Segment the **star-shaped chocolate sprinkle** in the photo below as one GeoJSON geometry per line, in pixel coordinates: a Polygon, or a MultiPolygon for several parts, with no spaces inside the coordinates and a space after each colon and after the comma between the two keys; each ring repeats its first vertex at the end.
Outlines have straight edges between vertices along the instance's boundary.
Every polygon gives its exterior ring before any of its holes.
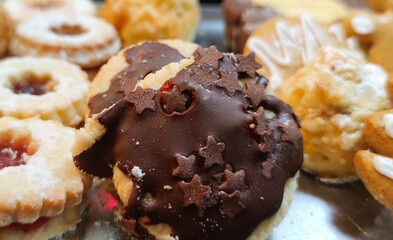
{"type": "Polygon", "coordinates": [[[245,177],[245,172],[244,170],[240,170],[234,173],[232,171],[226,170],[224,172],[226,180],[220,185],[220,189],[225,191],[229,193],[231,193],[237,190],[241,191],[245,189],[246,188],[245,177]]]}
{"type": "Polygon", "coordinates": [[[182,94],[177,85],[173,85],[175,86],[171,89],[167,91],[163,91],[161,94],[163,98],[165,101],[165,112],[167,113],[171,113],[175,111],[181,113],[185,111],[186,109],[186,104],[189,99],[187,95],[182,94]]]}
{"type": "Polygon", "coordinates": [[[269,122],[268,120],[264,114],[264,109],[263,107],[259,107],[257,111],[254,116],[257,123],[256,131],[261,137],[268,128],[268,124],[269,122]]]}
{"type": "Polygon", "coordinates": [[[184,199],[183,206],[187,207],[188,206],[194,203],[197,207],[199,216],[203,216],[205,207],[205,199],[208,195],[210,191],[210,187],[209,186],[205,186],[201,184],[200,179],[198,175],[194,175],[190,183],[182,182],[179,183],[179,186],[184,193],[184,199]]]}
{"type": "Polygon", "coordinates": [[[263,153],[271,152],[275,149],[274,148],[276,141],[274,137],[274,130],[273,128],[269,128],[268,130],[263,132],[263,136],[261,136],[260,149],[260,151],[265,152],[263,153]]]}
{"type": "Polygon", "coordinates": [[[250,82],[246,83],[246,92],[245,90],[246,95],[251,101],[252,106],[257,108],[262,101],[266,101],[268,100],[265,92],[265,86],[262,84],[257,84],[249,83],[250,82]]]}
{"type": "Polygon", "coordinates": [[[199,48],[195,51],[193,55],[195,58],[195,62],[207,64],[211,64],[213,67],[218,68],[219,64],[219,62],[217,62],[225,56],[223,53],[218,52],[215,46],[210,46],[209,48],[205,49],[199,48]]]}
{"type": "Polygon", "coordinates": [[[237,54],[236,57],[238,64],[236,68],[238,72],[246,73],[249,77],[253,77],[252,78],[256,76],[256,71],[262,67],[259,63],[255,61],[255,54],[256,53],[252,52],[248,55],[246,56],[240,55],[242,54],[237,54]]]}
{"type": "Polygon", "coordinates": [[[275,162],[269,159],[270,160],[268,160],[264,162],[262,162],[262,172],[263,176],[269,180],[273,179],[272,178],[272,171],[276,165],[275,162]]]}
{"type": "Polygon", "coordinates": [[[230,219],[234,219],[236,215],[240,213],[246,208],[240,201],[240,191],[236,191],[231,194],[224,193],[220,193],[220,195],[219,196],[222,202],[222,207],[221,205],[220,212],[223,214],[227,215],[230,219]]]}
{"type": "Polygon", "coordinates": [[[223,143],[217,143],[213,136],[208,136],[207,139],[207,146],[199,149],[199,155],[205,158],[206,158],[205,164],[205,168],[210,168],[212,165],[217,164],[222,164],[224,163],[223,159],[222,154],[225,148],[225,144],[223,143]]]}
{"type": "Polygon", "coordinates": [[[291,139],[290,134],[288,130],[288,127],[290,126],[280,123],[279,122],[278,127],[282,133],[281,138],[282,141],[290,141],[291,139]]]}
{"type": "Polygon", "coordinates": [[[175,157],[178,163],[178,167],[177,168],[173,170],[173,175],[185,179],[186,181],[190,181],[193,177],[197,171],[197,168],[196,159],[194,155],[192,155],[188,157],[183,156],[179,154],[176,154],[175,157]]]}
{"type": "Polygon", "coordinates": [[[190,68],[193,73],[191,76],[192,79],[199,84],[201,84],[205,89],[209,89],[211,84],[218,79],[218,76],[213,75],[213,73],[211,67],[205,64],[199,64],[195,65],[191,65],[191,67],[190,68]]]}
{"type": "Polygon", "coordinates": [[[233,96],[234,95],[236,91],[241,91],[242,89],[238,81],[238,74],[235,72],[229,73],[225,71],[220,71],[222,78],[218,81],[216,82],[216,86],[224,88],[227,90],[229,96],[233,96]]]}
{"type": "Polygon", "coordinates": [[[142,89],[144,88],[138,86],[134,92],[129,93],[126,97],[126,101],[130,103],[134,104],[137,113],[140,114],[146,109],[150,109],[154,111],[156,110],[156,106],[154,101],[153,100],[156,95],[155,91],[151,89],[142,89]]]}

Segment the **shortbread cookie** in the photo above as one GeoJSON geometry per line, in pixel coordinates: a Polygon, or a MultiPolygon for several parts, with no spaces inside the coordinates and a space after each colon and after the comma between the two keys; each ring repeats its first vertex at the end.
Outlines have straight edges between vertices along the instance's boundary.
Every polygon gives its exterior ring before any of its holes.
{"type": "Polygon", "coordinates": [[[57,15],[38,16],[22,23],[17,26],[10,42],[10,54],[17,56],[25,56],[48,57],[62,59],[79,65],[82,67],[87,68],[99,66],[106,62],[109,58],[119,51],[121,47],[121,42],[117,32],[112,25],[101,19],[96,17],[82,16],[75,17],[56,14],[57,15]]]}
{"type": "Polygon", "coordinates": [[[120,222],[134,235],[139,234],[139,226],[143,226],[157,239],[265,239],[284,216],[296,187],[296,174],[302,163],[302,137],[299,130],[300,124],[291,107],[275,97],[266,94],[267,79],[255,72],[261,67],[255,60],[253,54],[246,56],[220,53],[213,47],[202,49],[188,43],[167,41],[163,42],[145,42],[127,49],[111,59],[95,78],[88,106],[91,112],[85,129],[79,131],[92,134],[84,139],[96,141],[93,145],[74,158],[76,165],[85,172],[102,177],[112,177],[124,206],[120,222]],[[93,123],[102,126],[95,131],[91,130],[93,123]],[[97,132],[104,132],[103,137],[97,137],[97,132]]]}
{"type": "MultiPolygon", "coordinates": [[[[298,18],[289,18],[285,17],[272,19],[260,25],[256,31],[251,35],[246,44],[244,54],[248,54],[255,51],[257,61],[262,64],[263,67],[260,73],[266,76],[270,79],[270,86],[276,91],[288,77],[292,75],[300,68],[311,61],[321,48],[328,47],[349,48],[350,46],[346,41],[345,35],[340,30],[340,26],[331,26],[330,28],[313,20],[308,16],[304,15],[298,18]]],[[[360,54],[355,49],[353,54],[360,54]]]]}
{"type": "Polygon", "coordinates": [[[11,116],[22,119],[24,118],[37,117],[46,120],[50,119],[59,121],[68,126],[77,126],[83,119],[85,111],[85,102],[89,89],[89,82],[87,78],[87,74],[81,70],[78,66],[59,60],[44,58],[39,58],[28,57],[24,58],[10,58],[0,62],[0,117],[5,116],[11,116]]]}
{"type": "Polygon", "coordinates": [[[367,143],[372,150],[379,154],[387,156],[393,158],[393,109],[388,110],[374,113],[366,117],[365,121],[364,138],[367,143]]]}
{"type": "Polygon", "coordinates": [[[294,111],[302,118],[302,131],[304,138],[304,160],[303,169],[316,175],[326,182],[339,183],[356,179],[356,174],[353,162],[354,153],[362,149],[367,149],[367,145],[363,141],[364,118],[373,112],[392,108],[386,89],[388,75],[383,69],[360,58],[355,57],[349,50],[341,49],[325,48],[307,65],[298,71],[284,83],[277,95],[294,106],[294,111]]]}
{"type": "Polygon", "coordinates": [[[36,118],[21,120],[9,117],[2,117],[0,121],[0,182],[4,183],[0,185],[0,235],[9,229],[10,224],[17,223],[23,228],[22,224],[30,224],[45,220],[40,217],[50,218],[61,215],[66,210],[81,204],[83,193],[87,190],[91,180],[79,172],[73,163],[71,150],[76,138],[75,130],[64,126],[54,121],[44,121],[36,118]]]}
{"type": "Polygon", "coordinates": [[[97,9],[96,5],[93,1],[89,0],[5,0],[4,5],[11,18],[13,22],[17,24],[38,16],[44,16],[48,15],[59,14],[68,15],[73,17],[80,16],[92,16],[97,13],[97,9]]]}
{"type": "MultiPolygon", "coordinates": [[[[393,190],[392,192],[393,184],[393,158],[388,157],[379,155],[368,151],[361,151],[356,153],[354,161],[357,172],[367,189],[375,199],[392,211],[393,211],[393,190]]],[[[389,146],[393,149],[393,144],[389,146]]]]}
{"type": "Polygon", "coordinates": [[[367,45],[370,45],[367,55],[368,55],[368,60],[378,64],[385,68],[390,74],[393,74],[393,63],[390,58],[393,54],[392,41],[393,43],[393,9],[380,14],[361,11],[354,12],[345,19],[345,28],[348,35],[358,37],[361,42],[367,45]]]}
{"type": "Polygon", "coordinates": [[[106,0],[100,12],[100,16],[115,26],[118,31],[124,45],[126,46],[146,40],[173,39],[180,39],[188,41],[193,41],[196,34],[196,29],[198,25],[200,17],[200,8],[198,0],[110,0],[106,0]]]}

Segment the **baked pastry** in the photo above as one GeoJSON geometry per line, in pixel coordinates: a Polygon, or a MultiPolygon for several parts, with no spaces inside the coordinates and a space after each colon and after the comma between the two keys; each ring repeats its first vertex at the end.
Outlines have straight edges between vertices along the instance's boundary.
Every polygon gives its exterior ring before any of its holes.
{"type": "Polygon", "coordinates": [[[370,46],[367,53],[369,61],[376,63],[382,66],[391,74],[393,74],[393,64],[390,58],[392,56],[393,52],[391,45],[393,38],[393,9],[380,14],[378,13],[372,13],[364,11],[356,11],[349,15],[344,21],[347,34],[351,36],[356,36],[360,41],[360,42],[370,46]]]}
{"type": "Polygon", "coordinates": [[[12,20],[16,24],[20,23],[24,21],[28,20],[37,16],[44,16],[48,15],[59,14],[68,15],[73,17],[80,16],[94,16],[97,12],[97,8],[94,2],[90,0],[5,0],[4,5],[12,20]]]}
{"type": "Polygon", "coordinates": [[[200,14],[199,0],[110,0],[106,0],[100,11],[100,16],[115,26],[118,31],[124,45],[126,46],[146,40],[171,39],[180,39],[188,41],[194,40],[196,33],[196,29],[199,22],[200,14]]]}
{"type": "Polygon", "coordinates": [[[9,117],[1,117],[0,122],[0,180],[2,184],[0,184],[0,239],[44,239],[58,234],[77,221],[84,206],[82,199],[84,193],[90,186],[90,179],[82,174],[74,165],[71,150],[76,138],[75,130],[64,126],[54,121],[44,121],[36,118],[21,120],[9,117]],[[65,225],[55,226],[60,223],[65,225]]]}
{"type": "Polygon", "coordinates": [[[393,211],[393,193],[391,190],[393,186],[393,158],[380,155],[373,153],[369,151],[361,151],[356,154],[354,160],[357,172],[365,186],[372,196],[378,201],[392,211],[393,211]]]}
{"type": "Polygon", "coordinates": [[[255,51],[257,61],[262,64],[263,67],[260,73],[267,76],[270,80],[269,84],[276,92],[286,79],[291,76],[300,68],[311,61],[318,52],[324,47],[352,48],[354,52],[353,54],[362,54],[356,49],[356,45],[351,42],[347,42],[345,35],[339,25],[328,27],[315,21],[306,15],[296,18],[291,18],[285,17],[272,19],[260,25],[249,38],[244,49],[244,54],[248,54],[255,51]]]}
{"type": "Polygon", "coordinates": [[[2,57],[6,54],[8,46],[9,37],[10,33],[10,27],[8,15],[5,10],[3,6],[2,2],[0,2],[0,57],[2,57]]]}
{"type": "Polygon", "coordinates": [[[278,16],[291,17],[299,17],[302,15],[306,14],[317,21],[326,24],[331,23],[343,18],[347,13],[347,7],[345,3],[335,0],[316,0],[312,1],[304,0],[225,0],[222,4],[222,8],[226,24],[226,30],[229,41],[233,51],[237,53],[242,53],[246,41],[253,31],[257,29],[260,24],[265,21],[278,16]]]}
{"type": "Polygon", "coordinates": [[[85,128],[79,131],[80,139],[97,140],[93,145],[79,142],[74,150],[76,164],[80,169],[96,176],[107,177],[113,176],[113,180],[124,206],[120,221],[133,234],[140,234],[138,226],[142,226],[157,239],[265,239],[282,218],[289,207],[296,185],[296,174],[302,163],[302,137],[299,130],[299,121],[292,111],[291,107],[275,97],[263,93],[268,81],[256,72],[261,66],[255,62],[253,54],[247,56],[218,53],[214,47],[202,49],[193,44],[179,41],[145,42],[126,49],[110,60],[101,70],[93,82],[91,95],[88,105],[91,113],[85,128]]]}
{"type": "Polygon", "coordinates": [[[366,117],[365,120],[364,138],[369,147],[374,151],[379,154],[393,158],[393,109],[388,110],[374,113],[366,117]]]}
{"type": "Polygon", "coordinates": [[[367,0],[368,5],[374,9],[378,11],[382,12],[388,9],[393,9],[393,0],[367,0]]]}
{"type": "Polygon", "coordinates": [[[65,15],[49,15],[44,17],[38,16],[22,23],[17,26],[10,42],[10,54],[17,56],[31,56],[48,57],[62,59],[79,65],[86,68],[99,66],[106,62],[110,57],[120,50],[121,46],[121,41],[115,29],[110,24],[99,18],[84,16],[73,17],[65,15]]]}
{"type": "Polygon", "coordinates": [[[7,116],[11,116],[22,119],[33,117],[38,117],[44,120],[56,120],[68,126],[77,126],[83,119],[85,112],[85,103],[89,88],[89,82],[87,78],[87,74],[77,66],[61,60],[42,58],[25,57],[27,58],[9,58],[0,63],[0,117],[7,116]]]}
{"type": "Polygon", "coordinates": [[[382,68],[375,64],[367,63],[364,59],[356,57],[350,51],[343,49],[325,48],[308,64],[299,70],[285,82],[284,82],[277,95],[293,106],[294,110],[302,119],[302,131],[304,138],[304,157],[303,170],[317,175],[322,181],[332,183],[340,183],[357,179],[353,162],[353,158],[356,152],[363,149],[368,149],[363,140],[364,117],[374,112],[391,108],[392,104],[388,97],[386,86],[388,75],[382,68]]]}

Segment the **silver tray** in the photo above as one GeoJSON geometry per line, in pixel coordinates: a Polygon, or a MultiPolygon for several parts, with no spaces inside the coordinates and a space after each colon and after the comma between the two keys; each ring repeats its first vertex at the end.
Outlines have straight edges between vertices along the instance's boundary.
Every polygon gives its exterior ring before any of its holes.
{"type": "MultiPolygon", "coordinates": [[[[268,240],[306,240],[325,239],[332,240],[373,239],[383,240],[393,239],[393,222],[391,212],[372,198],[361,182],[357,182],[340,186],[325,185],[317,181],[311,176],[301,173],[299,180],[299,186],[293,202],[287,215],[281,223],[273,232],[268,240]]],[[[82,221],[74,228],[67,231],[59,236],[51,238],[51,240],[85,240],[89,239],[100,240],[108,240],[131,239],[116,222],[113,212],[114,194],[100,185],[96,185],[88,193],[89,204],[82,217],[82,221]]],[[[215,44],[220,51],[229,51],[225,43],[224,26],[220,10],[217,5],[204,5],[203,10],[203,19],[199,27],[196,42],[205,47],[215,44]]]]}

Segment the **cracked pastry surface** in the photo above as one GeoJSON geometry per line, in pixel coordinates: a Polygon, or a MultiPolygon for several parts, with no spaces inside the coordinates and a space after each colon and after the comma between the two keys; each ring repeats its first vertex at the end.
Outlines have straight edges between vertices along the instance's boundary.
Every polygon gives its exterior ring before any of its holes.
{"type": "Polygon", "coordinates": [[[64,61],[46,58],[36,58],[32,57],[18,58],[16,57],[5,60],[0,63],[0,117],[5,116],[11,116],[22,119],[33,117],[38,117],[44,120],[56,120],[68,126],[77,126],[83,119],[85,112],[84,106],[89,89],[89,82],[87,78],[87,74],[77,66],[64,61]]]}
{"type": "Polygon", "coordinates": [[[304,138],[304,170],[315,174],[324,181],[334,183],[340,183],[353,180],[356,176],[353,160],[354,155],[357,151],[368,148],[363,139],[364,117],[373,112],[391,108],[392,104],[389,99],[386,87],[389,76],[381,67],[367,62],[363,59],[353,56],[350,51],[342,49],[325,48],[319,53],[314,60],[298,71],[285,82],[277,95],[294,106],[294,110],[302,119],[302,130],[304,138]]]}
{"type": "Polygon", "coordinates": [[[218,53],[214,46],[204,50],[192,44],[179,41],[145,42],[126,49],[110,60],[94,80],[91,96],[88,104],[90,111],[86,127],[78,132],[91,144],[81,144],[74,152],[76,165],[85,172],[102,177],[112,177],[124,206],[120,219],[132,234],[139,234],[137,225],[143,226],[158,239],[242,239],[260,236],[267,237],[271,230],[285,214],[296,187],[295,175],[302,162],[302,137],[299,131],[299,121],[292,111],[291,107],[280,100],[264,93],[268,81],[256,72],[260,67],[252,54],[247,56],[218,53]],[[284,208],[280,210],[286,184],[289,190],[285,195],[284,208]],[[252,231],[259,226],[258,231],[252,231]]]}
{"type": "Polygon", "coordinates": [[[126,46],[147,40],[172,39],[181,39],[187,41],[193,41],[196,34],[196,30],[200,17],[200,10],[199,1],[195,0],[106,0],[100,11],[100,17],[113,24],[118,31],[124,45],[126,46]]]}
{"type": "Polygon", "coordinates": [[[35,118],[20,120],[9,117],[2,117],[0,121],[0,181],[4,184],[0,184],[0,230],[2,235],[7,231],[6,227],[12,224],[32,224],[42,217],[53,217],[61,215],[66,210],[81,204],[83,194],[89,187],[90,179],[80,172],[74,165],[71,150],[76,138],[75,130],[64,126],[54,121],[45,121],[35,118]]]}

